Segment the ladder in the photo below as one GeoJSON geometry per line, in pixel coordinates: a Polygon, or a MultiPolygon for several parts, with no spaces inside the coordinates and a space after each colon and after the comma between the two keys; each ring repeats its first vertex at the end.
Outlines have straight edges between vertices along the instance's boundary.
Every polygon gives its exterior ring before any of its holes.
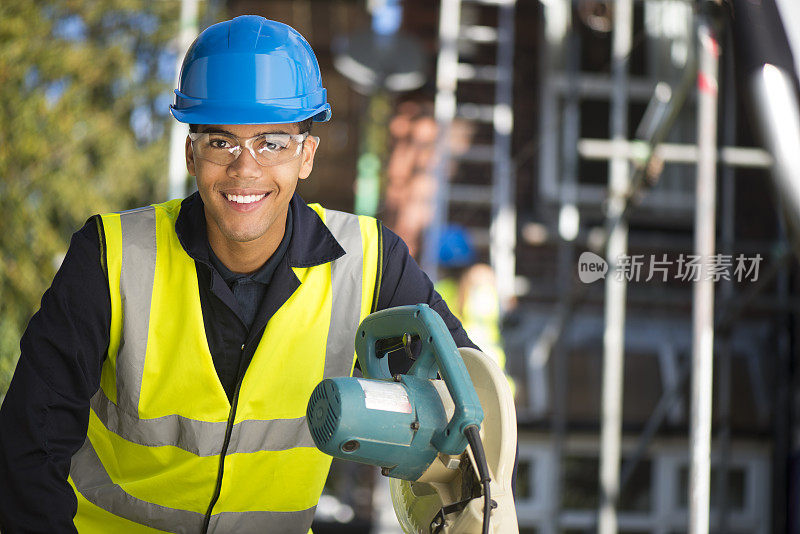
{"type": "Polygon", "coordinates": [[[451,224],[461,224],[469,233],[480,258],[488,248],[488,257],[494,272],[502,310],[514,294],[516,229],[515,186],[515,170],[511,156],[513,121],[512,109],[515,0],[441,0],[436,82],[435,115],[439,130],[433,171],[437,186],[434,218],[426,234],[422,265],[432,280],[437,278],[439,238],[444,228],[451,224]],[[497,45],[492,63],[479,62],[475,53],[481,45],[497,45]],[[488,94],[494,94],[493,103],[468,100],[469,93],[488,94]],[[455,145],[455,134],[466,135],[466,141],[460,148],[455,145]],[[492,22],[481,24],[481,18],[492,22]]]}

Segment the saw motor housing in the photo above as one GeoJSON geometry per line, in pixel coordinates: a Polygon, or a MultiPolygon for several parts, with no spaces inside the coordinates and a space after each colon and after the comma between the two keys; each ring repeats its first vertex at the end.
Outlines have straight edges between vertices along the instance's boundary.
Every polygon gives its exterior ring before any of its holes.
{"type": "Polygon", "coordinates": [[[307,410],[307,420],[312,437],[320,450],[332,456],[382,467],[384,475],[410,481],[417,480],[430,466],[438,454],[461,455],[468,444],[463,430],[470,425],[479,427],[483,419],[483,411],[469,375],[449,332],[440,316],[425,304],[387,309],[368,316],[361,324],[356,335],[356,355],[365,378],[343,377],[323,380],[312,393],[307,410]],[[419,337],[421,352],[407,374],[392,377],[388,367],[388,358],[376,352],[378,341],[405,336],[419,337]],[[433,383],[440,375],[454,404],[452,416],[448,419],[439,393],[433,383]]]}
{"type": "Polygon", "coordinates": [[[338,378],[326,379],[317,386],[311,397],[308,410],[309,426],[314,440],[320,450],[335,457],[380,466],[390,476],[412,481],[418,479],[439,453],[431,441],[438,430],[445,427],[447,420],[437,392],[429,382],[412,376],[402,376],[400,382],[370,380],[355,378],[338,378]]]}

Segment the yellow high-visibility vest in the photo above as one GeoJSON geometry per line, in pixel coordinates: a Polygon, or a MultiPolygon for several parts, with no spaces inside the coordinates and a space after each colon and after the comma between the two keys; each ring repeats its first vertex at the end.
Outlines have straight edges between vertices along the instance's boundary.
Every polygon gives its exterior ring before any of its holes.
{"type": "Polygon", "coordinates": [[[194,260],[183,249],[174,230],[181,203],[177,200],[132,211],[102,216],[112,311],[109,350],[101,372],[101,387],[92,399],[87,439],[72,459],[70,479],[79,503],[75,523],[80,533],[175,532],[200,533],[207,522],[208,532],[227,533],[268,532],[307,533],[332,459],[315,448],[304,419],[311,391],[323,378],[351,375],[355,361],[354,338],[359,323],[372,311],[380,249],[380,230],[376,220],[312,206],[347,254],[317,266],[292,268],[301,285],[269,321],[234,399],[234,411],[216,374],[205,333],[194,260]],[[216,490],[219,498],[207,518],[208,509],[216,490]]]}

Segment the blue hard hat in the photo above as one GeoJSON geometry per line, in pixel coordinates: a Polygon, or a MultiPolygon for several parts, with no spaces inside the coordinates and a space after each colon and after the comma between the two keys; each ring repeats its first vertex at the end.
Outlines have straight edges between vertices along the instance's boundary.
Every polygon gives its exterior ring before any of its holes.
{"type": "Polygon", "coordinates": [[[173,115],[180,122],[196,124],[277,124],[298,122],[311,118],[319,123],[329,120],[331,113],[316,57],[308,42],[290,26],[258,16],[245,15],[210,26],[198,36],[187,52],[181,68],[179,88],[175,90],[175,103],[169,107],[173,115]]]}
{"type": "Polygon", "coordinates": [[[449,268],[456,268],[465,267],[472,264],[475,260],[476,255],[475,250],[470,237],[466,230],[462,227],[457,225],[451,225],[444,228],[441,232],[439,240],[439,262],[442,267],[449,268]]]}

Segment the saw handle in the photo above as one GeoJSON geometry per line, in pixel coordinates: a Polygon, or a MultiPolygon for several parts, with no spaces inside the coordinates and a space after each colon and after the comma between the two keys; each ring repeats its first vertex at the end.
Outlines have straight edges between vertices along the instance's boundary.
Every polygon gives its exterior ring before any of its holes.
{"type": "Polygon", "coordinates": [[[483,419],[483,411],[468,372],[449,331],[439,314],[424,304],[391,308],[373,313],[363,320],[356,334],[355,347],[360,367],[365,377],[372,379],[392,379],[388,366],[388,358],[378,358],[375,345],[381,340],[400,337],[406,334],[419,337],[422,350],[407,374],[428,379],[437,379],[439,374],[444,381],[455,406],[454,414],[446,427],[434,434],[431,442],[441,453],[457,455],[463,452],[467,444],[464,432],[469,425],[480,426],[483,419]]]}

